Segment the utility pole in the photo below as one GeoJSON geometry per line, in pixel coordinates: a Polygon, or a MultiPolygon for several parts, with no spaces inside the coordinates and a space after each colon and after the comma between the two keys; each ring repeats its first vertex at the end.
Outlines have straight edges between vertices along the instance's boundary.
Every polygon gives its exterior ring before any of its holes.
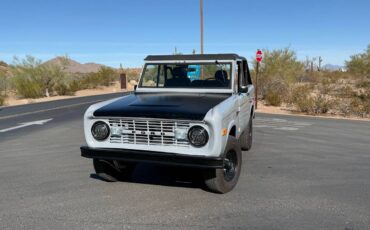
{"type": "Polygon", "coordinates": [[[258,97],[258,84],[259,72],[259,68],[260,62],[261,62],[263,58],[263,54],[261,50],[259,49],[257,49],[256,56],[256,76],[255,93],[255,108],[257,111],[258,97]]]}
{"type": "Polygon", "coordinates": [[[256,66],[256,82],[255,87],[256,85],[255,90],[255,110],[257,110],[258,98],[258,79],[259,75],[258,77],[259,73],[259,61],[257,61],[256,66]]]}
{"type": "MultiPolygon", "coordinates": [[[[201,45],[200,50],[200,54],[204,54],[204,45],[203,41],[204,37],[203,24],[203,0],[200,0],[200,38],[201,42],[200,40],[201,45]]],[[[203,79],[204,77],[204,69],[202,64],[201,67],[201,77],[199,78],[203,79]]]]}
{"type": "Polygon", "coordinates": [[[200,37],[201,41],[201,54],[205,53],[204,52],[204,48],[203,37],[204,39],[203,30],[203,0],[200,0],[200,29],[201,39],[200,37]]]}

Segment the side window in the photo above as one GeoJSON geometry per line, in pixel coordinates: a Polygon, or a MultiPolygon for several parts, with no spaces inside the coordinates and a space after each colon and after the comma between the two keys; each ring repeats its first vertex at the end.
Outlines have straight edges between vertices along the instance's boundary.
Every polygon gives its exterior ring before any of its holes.
{"type": "Polygon", "coordinates": [[[157,87],[161,87],[160,88],[164,87],[165,79],[165,66],[161,65],[160,66],[159,74],[158,78],[157,87]]]}
{"type": "Polygon", "coordinates": [[[239,88],[244,85],[247,85],[245,73],[245,71],[243,67],[243,63],[240,61],[237,62],[238,66],[238,84],[239,88]]]}
{"type": "Polygon", "coordinates": [[[142,80],[142,86],[145,87],[155,87],[157,84],[157,79],[159,72],[159,65],[147,65],[145,70],[144,77],[142,80]]]}
{"type": "Polygon", "coordinates": [[[243,60],[243,67],[244,71],[245,81],[247,84],[252,84],[252,82],[251,78],[250,73],[247,62],[246,60],[243,60]]]}

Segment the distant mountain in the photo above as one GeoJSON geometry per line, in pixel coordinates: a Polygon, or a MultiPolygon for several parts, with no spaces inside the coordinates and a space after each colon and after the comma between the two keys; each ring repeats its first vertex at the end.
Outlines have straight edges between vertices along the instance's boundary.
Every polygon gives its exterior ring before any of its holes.
{"type": "Polygon", "coordinates": [[[7,67],[8,67],[8,64],[5,62],[0,60],[0,66],[7,67]]]}
{"type": "Polygon", "coordinates": [[[68,58],[62,57],[58,57],[51,59],[43,63],[43,65],[53,65],[66,66],[66,72],[73,73],[85,73],[98,72],[102,66],[103,68],[104,66],[105,65],[94,63],[88,63],[82,64],[78,62],[68,58]]]}
{"type": "Polygon", "coordinates": [[[3,61],[0,60],[0,72],[5,73],[7,73],[9,71],[9,67],[7,63],[3,61]]]}
{"type": "Polygon", "coordinates": [[[342,66],[330,64],[327,64],[322,67],[323,70],[332,71],[343,71],[345,68],[342,66]]]}

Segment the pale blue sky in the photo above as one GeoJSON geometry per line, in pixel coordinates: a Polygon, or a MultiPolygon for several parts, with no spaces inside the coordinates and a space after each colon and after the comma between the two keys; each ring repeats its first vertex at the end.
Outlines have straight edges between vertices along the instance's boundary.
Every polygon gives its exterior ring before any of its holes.
{"type": "MultiPolygon", "coordinates": [[[[27,54],[46,60],[55,56],[68,54],[71,58],[81,62],[96,62],[116,67],[121,63],[125,66],[140,66],[145,56],[149,54],[171,54],[176,46],[181,53],[190,53],[194,47],[199,52],[199,0],[137,0],[133,1],[113,0],[65,0],[61,1],[41,0],[0,0],[0,59],[11,63],[14,55],[22,57],[27,54]]],[[[341,65],[353,54],[361,52],[370,44],[370,0],[305,0],[261,0],[257,1],[239,0],[204,0],[205,46],[205,53],[233,52],[243,55],[250,59],[258,48],[283,48],[289,46],[297,52],[299,58],[322,56],[325,64],[329,63],[341,65]]]]}

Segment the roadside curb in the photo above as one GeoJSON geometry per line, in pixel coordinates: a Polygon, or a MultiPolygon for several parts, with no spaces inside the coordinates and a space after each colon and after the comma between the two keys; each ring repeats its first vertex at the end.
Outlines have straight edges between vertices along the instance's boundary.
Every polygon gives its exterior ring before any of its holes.
{"type": "Polygon", "coordinates": [[[357,121],[361,121],[370,122],[370,119],[362,118],[356,118],[338,117],[334,117],[318,115],[314,115],[300,114],[291,114],[279,113],[275,113],[259,111],[258,110],[257,108],[256,113],[267,114],[275,115],[290,116],[306,117],[315,118],[320,118],[336,120],[344,120],[357,121]]]}

